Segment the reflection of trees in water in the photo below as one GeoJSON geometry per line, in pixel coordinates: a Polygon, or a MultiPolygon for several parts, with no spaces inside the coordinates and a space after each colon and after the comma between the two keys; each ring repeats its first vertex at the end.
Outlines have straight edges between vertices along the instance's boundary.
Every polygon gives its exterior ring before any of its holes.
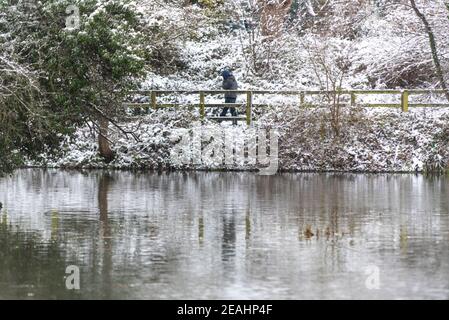
{"type": "Polygon", "coordinates": [[[198,218],[198,234],[199,244],[202,245],[203,245],[204,237],[204,218],[202,214],[198,218]]]}
{"type": "MultiPolygon", "coordinates": [[[[94,172],[88,178],[96,177],[96,194],[98,210],[97,220],[92,220],[93,214],[68,210],[62,212],[54,210],[43,213],[50,235],[31,229],[21,229],[10,224],[4,209],[0,221],[0,298],[26,297],[28,293],[34,293],[36,298],[64,298],[68,297],[105,298],[126,297],[130,295],[129,278],[141,277],[143,282],[159,282],[164,275],[175,273],[179,265],[177,257],[179,253],[178,243],[172,243],[165,233],[161,234],[160,229],[166,221],[154,221],[143,216],[121,215],[117,212],[111,213],[110,208],[111,201],[116,201],[110,191],[117,182],[114,173],[94,172]],[[66,290],[64,277],[67,265],[78,265],[81,270],[81,290],[77,292],[66,290]],[[128,275],[125,279],[119,275],[128,275]],[[143,264],[148,265],[142,270],[143,264]]],[[[44,175],[32,175],[33,179],[44,176],[44,175]]],[[[43,183],[40,178],[38,184],[43,183]]]]}
{"type": "Polygon", "coordinates": [[[100,228],[100,239],[102,239],[103,249],[102,269],[103,281],[104,290],[105,298],[110,298],[112,282],[111,274],[113,269],[113,262],[112,241],[111,228],[109,223],[108,212],[108,195],[110,186],[113,182],[113,178],[107,173],[105,173],[100,175],[98,186],[98,198],[99,218],[101,223],[100,228]]]}
{"type": "MultiPolygon", "coordinates": [[[[40,207],[34,211],[62,206],[67,199],[76,203],[71,211],[50,212],[43,215],[43,225],[51,233],[51,237],[28,230],[17,236],[14,228],[9,229],[9,242],[16,237],[27,237],[35,240],[33,245],[23,245],[20,252],[4,249],[14,247],[14,243],[0,243],[0,296],[13,293],[3,290],[2,285],[9,282],[4,270],[19,270],[14,279],[28,276],[30,281],[63,285],[64,258],[71,257],[75,264],[82,263],[81,294],[83,298],[108,298],[145,296],[156,297],[159,293],[150,293],[148,288],[158,288],[165,293],[171,292],[166,283],[176,284],[187,291],[192,290],[183,284],[196,282],[198,269],[204,271],[206,281],[217,284],[217,279],[227,283],[236,274],[242,279],[281,275],[284,285],[305,280],[301,276],[322,274],[322,283],[327,283],[329,275],[371,262],[370,258],[386,261],[393,267],[412,268],[423,270],[447,270],[447,256],[448,220],[447,178],[422,180],[407,176],[307,175],[285,175],[265,178],[249,174],[214,173],[198,174],[175,173],[158,175],[115,172],[107,173],[95,171],[83,176],[61,172],[58,185],[71,190],[74,194],[72,199],[67,194],[58,202],[47,182],[38,181],[43,193],[47,193],[51,204],[42,205],[47,199],[31,195],[31,203],[40,207]],[[53,257],[36,250],[37,261],[27,268],[37,266],[39,278],[33,279],[28,269],[11,262],[6,266],[2,260],[5,255],[25,255],[27,246],[57,253],[55,259],[61,259],[58,279],[43,279],[46,268],[44,260],[53,257]],[[307,225],[311,226],[312,236],[306,239],[304,232],[307,225]],[[422,210],[442,209],[441,215],[422,210]],[[372,248],[372,244],[379,245],[379,250],[372,248]],[[137,288],[128,287],[132,282],[137,288]],[[60,245],[52,248],[52,242],[60,245]],[[436,245],[435,238],[442,240],[436,245]]],[[[71,293],[56,290],[54,294],[63,297],[71,293]]],[[[56,184],[48,177],[50,186],[56,184]]]]}
{"type": "Polygon", "coordinates": [[[21,230],[19,226],[12,225],[8,221],[5,211],[2,215],[0,227],[0,298],[25,298],[29,297],[40,298],[72,298],[77,296],[75,292],[66,290],[64,278],[66,268],[70,263],[63,248],[65,244],[64,240],[53,236],[50,240],[45,240],[42,234],[36,231],[32,232],[28,230],[21,230]]]}
{"type": "MultiPolygon", "coordinates": [[[[129,295],[128,291],[133,290],[125,279],[139,275],[142,282],[159,282],[162,277],[175,272],[178,265],[177,257],[179,253],[179,248],[174,247],[175,243],[168,242],[164,237],[171,234],[161,234],[160,229],[164,227],[159,220],[153,221],[142,215],[142,211],[137,215],[127,212],[126,217],[120,215],[118,211],[110,212],[110,202],[117,204],[117,199],[114,199],[112,191],[116,184],[120,183],[120,179],[116,179],[116,173],[101,172],[98,177],[98,189],[97,196],[99,215],[98,245],[97,256],[93,268],[102,267],[99,271],[101,278],[92,280],[98,283],[102,290],[101,294],[103,298],[125,297],[129,295]],[[119,275],[128,275],[123,279],[119,275]],[[143,269],[143,265],[148,265],[143,269]]],[[[135,187],[140,188],[138,183],[135,187]]]]}
{"type": "Polygon", "coordinates": [[[246,209],[245,222],[245,238],[247,246],[249,245],[249,242],[251,234],[251,213],[249,208],[246,209]]]}
{"type": "Polygon", "coordinates": [[[235,256],[236,244],[236,227],[235,216],[236,214],[234,210],[231,210],[231,212],[223,212],[222,219],[223,226],[222,249],[222,261],[227,263],[225,264],[230,265],[234,260],[235,256]]]}

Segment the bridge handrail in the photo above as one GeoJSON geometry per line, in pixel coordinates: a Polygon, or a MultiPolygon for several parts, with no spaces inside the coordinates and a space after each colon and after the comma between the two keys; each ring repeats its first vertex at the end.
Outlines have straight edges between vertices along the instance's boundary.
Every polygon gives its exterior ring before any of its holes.
{"type": "Polygon", "coordinates": [[[357,95],[386,94],[401,96],[401,102],[397,104],[392,103],[386,104],[372,103],[363,104],[369,107],[400,107],[403,112],[408,112],[409,107],[422,107],[449,106],[449,104],[435,103],[423,103],[411,104],[409,101],[409,95],[444,94],[447,92],[442,89],[374,89],[370,90],[362,89],[343,89],[341,90],[135,90],[127,91],[127,95],[141,95],[150,96],[150,101],[146,103],[123,103],[129,106],[142,106],[151,107],[154,109],[170,107],[193,106],[199,106],[201,119],[205,118],[205,108],[225,106],[239,106],[246,105],[246,116],[248,126],[251,122],[252,108],[261,105],[253,103],[253,95],[260,95],[268,94],[279,95],[298,95],[300,98],[300,105],[305,105],[305,95],[350,95],[350,104],[355,106],[357,95]],[[207,104],[205,101],[205,95],[217,95],[227,93],[246,94],[246,103],[222,104],[207,104]],[[195,104],[158,103],[157,97],[171,94],[199,95],[199,103],[195,104]]]}
{"type": "Polygon", "coordinates": [[[153,92],[160,95],[171,94],[198,94],[202,93],[207,94],[219,94],[230,93],[245,94],[250,91],[254,94],[278,94],[295,95],[303,93],[306,94],[352,94],[350,93],[359,94],[400,94],[406,91],[410,94],[430,94],[434,93],[443,94],[447,91],[440,89],[385,89],[386,90],[379,89],[365,90],[367,89],[355,89],[347,90],[349,89],[337,90],[250,90],[252,89],[245,90],[240,90],[131,90],[126,92],[130,94],[136,94],[149,95],[153,92]]]}

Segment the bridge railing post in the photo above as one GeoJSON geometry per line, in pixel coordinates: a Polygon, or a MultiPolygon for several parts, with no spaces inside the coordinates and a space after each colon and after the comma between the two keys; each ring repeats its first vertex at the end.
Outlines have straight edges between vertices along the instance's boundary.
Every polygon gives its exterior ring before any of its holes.
{"type": "Polygon", "coordinates": [[[199,104],[200,110],[200,115],[201,119],[204,119],[205,117],[205,96],[204,92],[200,92],[200,106],[199,104]]]}
{"type": "Polygon", "coordinates": [[[157,108],[157,104],[156,93],[157,92],[153,91],[151,93],[151,103],[152,109],[156,110],[157,108]]]}
{"type": "Polygon", "coordinates": [[[248,126],[251,125],[252,111],[252,93],[251,91],[247,91],[247,96],[246,113],[246,122],[248,126]]]}
{"type": "Polygon", "coordinates": [[[355,106],[356,104],[356,94],[353,92],[351,92],[351,106],[355,106]]]}
{"type": "Polygon", "coordinates": [[[409,94],[408,90],[404,90],[401,95],[401,106],[402,112],[408,112],[409,108],[409,94]]]}

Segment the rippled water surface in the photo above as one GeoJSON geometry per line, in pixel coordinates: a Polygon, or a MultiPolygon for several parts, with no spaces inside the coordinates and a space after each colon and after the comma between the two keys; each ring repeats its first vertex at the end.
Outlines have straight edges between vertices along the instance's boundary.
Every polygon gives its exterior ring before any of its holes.
{"type": "Polygon", "coordinates": [[[165,174],[93,171],[83,172],[27,169],[16,171],[12,176],[0,178],[0,201],[4,205],[0,215],[0,298],[51,298],[186,299],[259,299],[426,298],[449,299],[449,177],[428,178],[414,175],[286,174],[269,177],[258,176],[252,173],[175,173],[165,174]],[[67,290],[65,284],[66,268],[69,264],[80,267],[80,290],[67,290]]]}

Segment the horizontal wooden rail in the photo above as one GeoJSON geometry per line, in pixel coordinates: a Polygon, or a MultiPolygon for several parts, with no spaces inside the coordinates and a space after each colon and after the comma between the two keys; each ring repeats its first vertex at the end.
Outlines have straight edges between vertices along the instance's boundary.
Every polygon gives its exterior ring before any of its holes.
{"type": "Polygon", "coordinates": [[[295,96],[299,97],[299,104],[302,106],[317,107],[324,106],[306,102],[306,96],[314,96],[319,95],[326,96],[333,95],[348,96],[348,103],[353,106],[357,104],[367,107],[380,108],[400,108],[404,112],[408,112],[410,108],[449,107],[449,103],[410,103],[409,95],[441,95],[445,94],[445,90],[437,89],[409,89],[404,90],[135,90],[127,92],[128,96],[139,95],[147,97],[143,102],[124,102],[123,105],[129,108],[141,108],[148,109],[188,107],[199,107],[199,111],[201,119],[206,118],[206,108],[220,108],[225,107],[244,108],[247,125],[250,125],[252,120],[252,109],[255,107],[267,107],[271,106],[267,104],[258,104],[253,102],[255,95],[272,95],[295,96]],[[206,96],[220,95],[231,93],[246,95],[246,101],[242,103],[206,103],[206,96]],[[391,95],[400,97],[400,102],[396,103],[365,103],[361,102],[357,103],[357,97],[363,95],[391,95]],[[198,103],[162,103],[157,101],[159,96],[174,96],[196,95],[200,97],[198,103]]]}
{"type": "Polygon", "coordinates": [[[126,92],[130,94],[135,94],[150,95],[154,91],[157,95],[178,94],[188,94],[197,95],[202,92],[207,95],[216,94],[222,94],[228,92],[233,92],[243,94],[250,91],[254,94],[270,94],[293,95],[297,95],[301,93],[310,94],[336,94],[334,93],[348,94],[352,93],[359,94],[400,94],[404,91],[407,91],[411,94],[444,94],[446,90],[438,89],[411,89],[407,90],[389,89],[382,90],[376,89],[369,90],[357,89],[351,90],[342,90],[338,91],[332,90],[131,90],[126,92]]]}

